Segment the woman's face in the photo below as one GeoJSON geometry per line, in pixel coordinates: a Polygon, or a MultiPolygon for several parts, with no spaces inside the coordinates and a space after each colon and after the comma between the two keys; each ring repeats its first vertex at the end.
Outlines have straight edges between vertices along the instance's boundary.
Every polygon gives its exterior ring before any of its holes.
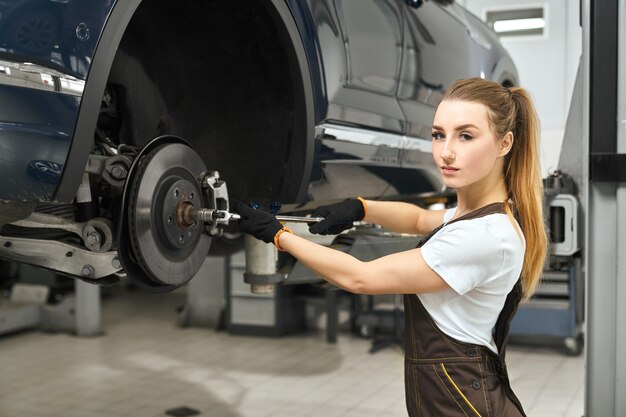
{"type": "Polygon", "coordinates": [[[512,142],[512,134],[508,133],[504,139],[498,139],[492,130],[488,118],[488,110],[485,105],[475,102],[456,100],[444,100],[439,105],[435,114],[432,130],[433,144],[432,150],[434,160],[441,173],[445,185],[458,190],[481,181],[502,175],[503,160],[502,156],[506,155],[512,142]]]}

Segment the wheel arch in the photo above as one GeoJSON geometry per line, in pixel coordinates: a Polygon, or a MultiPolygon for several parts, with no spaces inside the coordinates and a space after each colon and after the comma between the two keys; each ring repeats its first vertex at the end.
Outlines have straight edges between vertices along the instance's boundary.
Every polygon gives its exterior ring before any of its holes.
{"type": "Polygon", "coordinates": [[[492,72],[491,79],[497,81],[505,87],[510,87],[519,86],[519,76],[515,65],[511,58],[506,51],[502,48],[502,54],[494,67],[492,72]]]}
{"type": "Polygon", "coordinates": [[[88,156],[93,144],[93,138],[101,102],[109,72],[116,54],[117,48],[128,24],[142,0],[129,0],[125,2],[117,2],[110,14],[105,27],[102,32],[92,60],[90,71],[85,84],[79,112],[73,138],[60,182],[52,200],[60,202],[71,202],[75,196],[88,160],[88,156]]]}
{"type": "MultiPolygon", "coordinates": [[[[111,12],[101,36],[93,58],[91,69],[87,78],[73,139],[61,180],[54,196],[55,201],[68,202],[73,199],[78,188],[92,145],[102,98],[121,43],[138,10],[142,5],[142,0],[131,0],[127,2],[118,2],[111,12]]],[[[289,5],[283,0],[267,0],[268,9],[282,24],[282,30],[290,38],[291,51],[286,51],[292,59],[295,71],[291,71],[293,77],[299,86],[303,104],[300,117],[304,119],[303,137],[295,138],[302,141],[301,159],[298,163],[298,174],[301,178],[287,190],[274,196],[299,201],[305,197],[313,161],[316,94],[321,82],[319,61],[309,39],[303,39],[294,14],[302,19],[303,10],[292,10],[293,4],[289,5]],[[316,68],[312,75],[311,67],[316,68]]],[[[289,174],[283,171],[282,175],[289,174]]]]}

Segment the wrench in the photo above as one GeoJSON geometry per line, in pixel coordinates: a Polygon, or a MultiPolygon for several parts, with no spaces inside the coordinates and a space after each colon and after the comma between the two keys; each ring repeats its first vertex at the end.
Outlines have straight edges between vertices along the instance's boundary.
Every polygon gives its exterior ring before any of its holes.
{"type": "MultiPolygon", "coordinates": [[[[195,210],[195,216],[200,220],[206,223],[215,223],[213,222],[227,223],[231,220],[237,221],[241,219],[240,215],[235,213],[231,213],[225,210],[201,209],[195,210]]],[[[310,223],[316,223],[325,219],[321,217],[291,216],[281,215],[276,215],[276,220],[287,222],[310,223]]]]}

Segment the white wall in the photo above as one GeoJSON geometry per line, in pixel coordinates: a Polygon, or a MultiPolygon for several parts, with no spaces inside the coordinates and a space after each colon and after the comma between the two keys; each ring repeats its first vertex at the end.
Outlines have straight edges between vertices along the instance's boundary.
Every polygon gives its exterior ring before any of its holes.
{"type": "Polygon", "coordinates": [[[582,51],[582,33],[579,23],[579,1],[569,0],[458,0],[460,4],[483,20],[488,10],[516,9],[518,8],[544,6],[544,15],[546,19],[546,27],[543,35],[511,38],[503,37],[502,42],[509,52],[518,69],[521,85],[529,90],[534,96],[542,127],[542,167],[545,175],[556,168],[559,155],[579,58],[582,51]]]}

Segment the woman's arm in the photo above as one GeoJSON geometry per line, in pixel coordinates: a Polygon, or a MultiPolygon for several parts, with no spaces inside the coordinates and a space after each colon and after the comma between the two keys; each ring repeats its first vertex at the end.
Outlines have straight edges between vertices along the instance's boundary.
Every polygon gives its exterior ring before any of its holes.
{"type": "Polygon", "coordinates": [[[326,280],[350,292],[361,294],[404,294],[432,292],[449,288],[445,281],[426,264],[421,255],[420,248],[386,256],[369,262],[363,262],[345,253],[316,244],[291,233],[282,233],[279,237],[279,246],[288,252],[326,280]]]}
{"type": "Polygon", "coordinates": [[[363,220],[369,223],[378,224],[395,232],[422,235],[427,233],[443,223],[443,216],[446,210],[427,210],[413,204],[401,202],[391,202],[366,200],[367,210],[363,220]]]}

